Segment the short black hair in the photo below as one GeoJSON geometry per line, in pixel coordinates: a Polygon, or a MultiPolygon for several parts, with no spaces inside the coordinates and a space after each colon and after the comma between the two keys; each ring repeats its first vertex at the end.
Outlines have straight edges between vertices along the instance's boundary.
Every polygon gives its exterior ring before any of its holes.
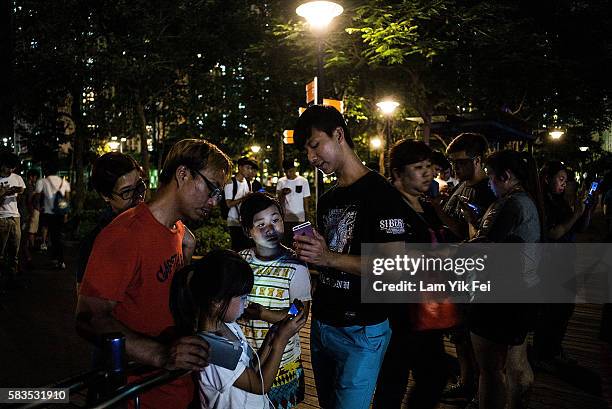
{"type": "Polygon", "coordinates": [[[26,177],[35,176],[38,178],[40,177],[40,173],[38,169],[37,169],[32,168],[28,170],[26,174],[26,177]]]}
{"type": "Polygon", "coordinates": [[[451,168],[451,164],[443,153],[438,151],[433,151],[432,153],[431,160],[432,164],[436,165],[442,168],[442,170],[446,170],[450,168],[451,168]]]}
{"type": "Polygon", "coordinates": [[[0,165],[4,165],[9,168],[12,169],[16,168],[19,164],[19,160],[18,156],[13,153],[9,151],[4,151],[0,152],[0,165]]]}
{"type": "Polygon", "coordinates": [[[259,170],[259,166],[258,166],[257,162],[247,157],[240,157],[242,158],[238,159],[237,164],[238,167],[246,165],[250,165],[253,169],[258,170],[259,170]]]}
{"type": "Polygon", "coordinates": [[[393,180],[393,169],[402,172],[405,166],[432,158],[432,151],[430,147],[423,142],[414,140],[404,139],[394,144],[391,149],[389,155],[389,173],[393,180]]]}
{"type": "Polygon", "coordinates": [[[44,164],[43,169],[45,173],[46,176],[52,175],[56,175],[57,174],[59,170],[59,166],[57,162],[55,161],[49,161],[44,164]]]}
{"type": "Polygon", "coordinates": [[[324,132],[331,137],[334,130],[338,127],[342,127],[344,134],[344,138],[351,149],[355,148],[345,120],[342,114],[334,107],[325,105],[312,105],[304,111],[297,121],[294,128],[294,140],[297,146],[301,148],[311,136],[313,128],[324,132]]]}
{"type": "Polygon", "coordinates": [[[276,206],[283,218],[283,210],[278,201],[272,196],[266,193],[255,192],[248,195],[242,202],[240,208],[240,220],[243,228],[247,233],[253,226],[253,219],[255,215],[271,206],[276,206]]]}
{"type": "Polygon", "coordinates": [[[478,156],[482,158],[487,154],[488,148],[488,141],[483,135],[475,133],[463,133],[455,137],[449,145],[446,151],[447,155],[451,153],[455,153],[465,151],[466,155],[473,158],[478,156]]]}
{"type": "Polygon", "coordinates": [[[282,167],[285,172],[288,170],[296,167],[294,159],[284,159],[282,163],[282,167]]]}
{"type": "Polygon", "coordinates": [[[103,155],[96,159],[92,171],[92,185],[99,194],[106,196],[110,196],[118,179],[122,176],[136,169],[143,177],[143,172],[140,166],[131,156],[118,152],[111,152],[103,155]]]}

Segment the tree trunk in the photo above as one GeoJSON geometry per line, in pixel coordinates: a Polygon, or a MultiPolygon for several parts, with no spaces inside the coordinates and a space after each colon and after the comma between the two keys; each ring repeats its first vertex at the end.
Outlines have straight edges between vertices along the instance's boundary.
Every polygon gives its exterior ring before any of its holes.
{"type": "Polygon", "coordinates": [[[144,105],[141,98],[140,94],[137,94],[136,99],[136,105],[135,107],[138,126],[138,130],[140,134],[141,158],[141,164],[144,170],[145,178],[149,179],[149,171],[150,167],[149,162],[148,145],[147,143],[148,135],[146,127],[146,119],[144,111],[144,105]]]}
{"type": "Polygon", "coordinates": [[[431,125],[432,123],[432,114],[428,113],[422,116],[423,121],[423,142],[428,145],[430,144],[431,125]]]}
{"type": "Polygon", "coordinates": [[[75,126],[73,151],[74,159],[75,177],[76,175],[75,186],[72,190],[75,194],[74,200],[76,213],[79,216],[83,211],[85,199],[85,166],[84,159],[87,143],[87,132],[82,122],[82,116],[80,98],[84,88],[79,84],[73,91],[73,97],[71,110],[73,119],[75,126]]]}

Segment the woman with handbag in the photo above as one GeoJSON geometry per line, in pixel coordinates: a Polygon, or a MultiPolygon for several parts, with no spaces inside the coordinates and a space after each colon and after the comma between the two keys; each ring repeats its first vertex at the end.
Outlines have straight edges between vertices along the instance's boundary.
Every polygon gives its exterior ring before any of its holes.
{"type": "MultiPolygon", "coordinates": [[[[391,304],[390,322],[393,333],[378,379],[373,406],[380,409],[401,408],[411,370],[415,382],[409,393],[408,407],[412,409],[436,408],[447,380],[446,359],[443,341],[443,330],[456,325],[456,315],[455,306],[450,303],[426,303],[422,304],[391,304]]],[[[402,140],[395,144],[390,151],[390,165],[391,181],[405,202],[405,224],[409,243],[427,243],[432,246],[443,240],[443,225],[430,203],[426,201],[424,195],[429,189],[433,176],[431,161],[432,151],[425,143],[412,140],[402,140]]]]}

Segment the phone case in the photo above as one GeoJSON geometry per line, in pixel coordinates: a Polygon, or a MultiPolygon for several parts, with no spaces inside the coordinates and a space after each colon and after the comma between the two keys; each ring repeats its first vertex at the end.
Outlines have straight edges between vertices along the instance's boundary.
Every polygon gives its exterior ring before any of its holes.
{"type": "Polygon", "coordinates": [[[312,226],[310,222],[305,222],[303,223],[298,225],[292,228],[294,236],[299,235],[305,235],[310,237],[314,237],[312,226]]]}
{"type": "Polygon", "coordinates": [[[242,353],[243,349],[239,341],[231,341],[226,338],[217,335],[209,332],[200,332],[196,334],[208,342],[210,347],[209,352],[209,363],[231,370],[235,369],[242,353]]]}

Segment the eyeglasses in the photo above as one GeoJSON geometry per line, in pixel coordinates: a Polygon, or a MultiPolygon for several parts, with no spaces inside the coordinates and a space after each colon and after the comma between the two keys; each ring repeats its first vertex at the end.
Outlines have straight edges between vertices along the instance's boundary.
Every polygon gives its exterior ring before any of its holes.
{"type": "Polygon", "coordinates": [[[209,198],[211,198],[215,200],[215,201],[219,201],[222,195],[222,191],[221,187],[215,185],[207,178],[201,173],[197,170],[193,170],[196,174],[200,176],[205,182],[209,191],[209,198]]]}
{"type": "Polygon", "coordinates": [[[142,197],[147,190],[147,186],[144,180],[141,177],[137,182],[132,188],[127,189],[120,192],[111,192],[124,200],[128,200],[132,199],[136,195],[142,197]]]}

